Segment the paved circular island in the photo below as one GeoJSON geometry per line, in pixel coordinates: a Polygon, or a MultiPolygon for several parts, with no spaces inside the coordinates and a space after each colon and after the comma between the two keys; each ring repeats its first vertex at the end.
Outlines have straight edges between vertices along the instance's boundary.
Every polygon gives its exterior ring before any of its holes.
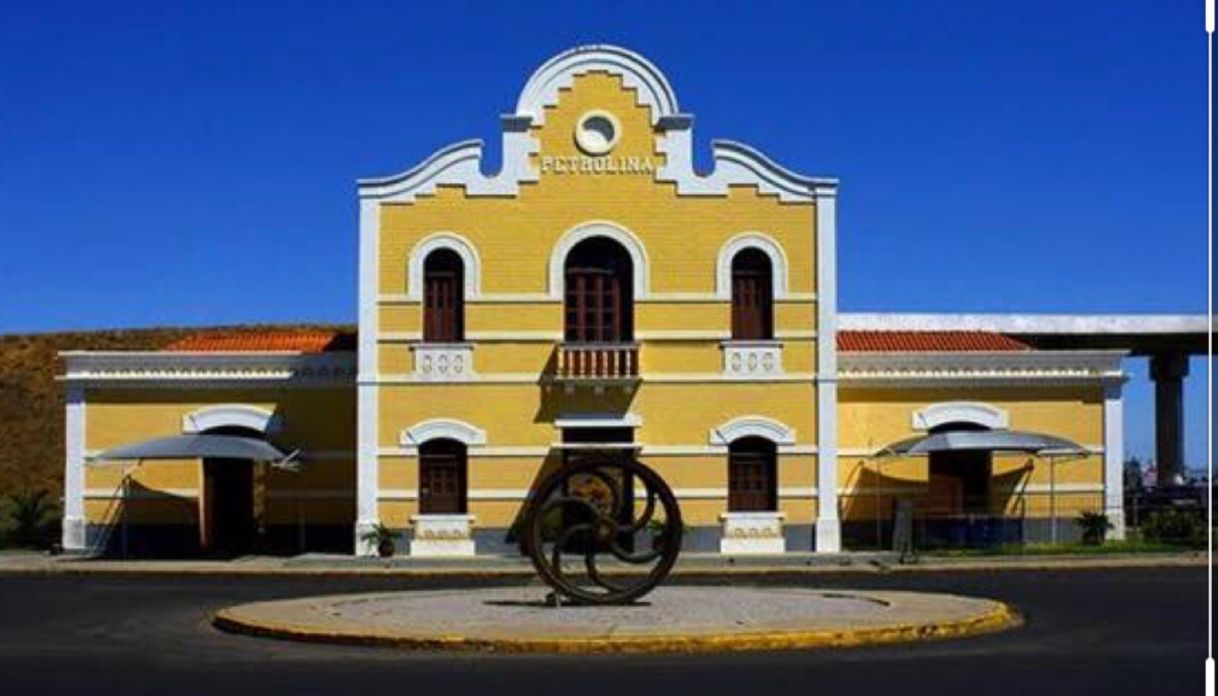
{"type": "Polygon", "coordinates": [[[477,650],[509,652],[623,653],[628,652],[692,652],[841,647],[959,637],[997,631],[1020,625],[1020,615],[1009,605],[993,600],[932,593],[729,587],[662,587],[634,605],[602,607],[547,606],[544,588],[534,587],[404,592],[324,596],[238,605],[218,611],[213,620],[218,628],[238,633],[315,642],[387,646],[424,650],[477,650]]]}

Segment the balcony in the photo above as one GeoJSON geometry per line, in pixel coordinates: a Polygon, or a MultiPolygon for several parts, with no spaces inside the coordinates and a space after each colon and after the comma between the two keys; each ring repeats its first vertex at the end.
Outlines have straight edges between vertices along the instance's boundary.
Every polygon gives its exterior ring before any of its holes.
{"type": "Polygon", "coordinates": [[[639,381],[638,345],[634,343],[597,344],[592,343],[565,343],[558,346],[556,354],[557,359],[553,379],[570,387],[582,383],[598,386],[609,384],[630,384],[639,381]]]}

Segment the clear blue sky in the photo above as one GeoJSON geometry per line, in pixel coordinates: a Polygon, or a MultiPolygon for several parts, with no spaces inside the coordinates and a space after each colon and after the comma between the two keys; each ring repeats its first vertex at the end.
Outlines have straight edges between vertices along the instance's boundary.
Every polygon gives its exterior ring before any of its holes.
{"type": "MultiPolygon", "coordinates": [[[[1199,312],[1205,308],[1205,45],[1202,0],[965,2],[743,3],[727,6],[674,2],[510,3],[178,3],[6,2],[0,11],[0,332],[186,324],[356,320],[356,178],[400,171],[448,142],[482,136],[497,151],[497,115],[510,110],[527,75],[549,55],[576,44],[605,41],[631,47],[655,61],[673,81],[683,109],[696,114],[697,146],[705,163],[709,138],[726,137],[750,143],[797,171],[841,177],[840,236],[841,307],[854,311],[1199,312]]],[[[1132,363],[1128,443],[1131,453],[1145,456],[1153,449],[1144,366],[1132,363]]],[[[1188,391],[1190,462],[1199,462],[1204,450],[1202,365],[1196,360],[1188,391]]]]}

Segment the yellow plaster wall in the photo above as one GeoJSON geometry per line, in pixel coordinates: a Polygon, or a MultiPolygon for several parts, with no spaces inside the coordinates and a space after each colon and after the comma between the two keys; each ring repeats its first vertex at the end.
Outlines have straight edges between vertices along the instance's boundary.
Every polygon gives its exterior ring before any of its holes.
{"type": "MultiPolygon", "coordinates": [[[[1060,436],[1089,447],[1103,447],[1103,388],[1096,386],[1036,388],[1038,387],[1009,387],[981,389],[864,389],[844,386],[839,392],[839,485],[842,489],[842,516],[846,520],[875,517],[878,487],[881,516],[889,516],[895,489],[902,490],[901,496],[915,498],[924,494],[928,475],[927,458],[873,458],[856,452],[877,450],[883,445],[919,434],[912,427],[912,413],[931,404],[948,401],[978,401],[1007,410],[1011,428],[1060,436]]],[[[1049,514],[1048,489],[1052,480],[1057,485],[1093,487],[1095,492],[1057,493],[1057,515],[1071,517],[1084,510],[1102,510],[1103,454],[1099,453],[1083,457],[1057,458],[1051,473],[1050,458],[1021,455],[994,455],[990,488],[992,508],[1016,514],[1022,509],[1030,516],[1045,516],[1049,514]]]]}
{"type": "MultiPolygon", "coordinates": [[[[353,388],[226,389],[129,389],[89,390],[86,394],[85,423],[85,452],[95,452],[156,437],[181,435],[184,416],[204,407],[225,404],[246,404],[278,413],[283,427],[267,438],[286,452],[298,448],[327,455],[308,461],[299,473],[271,472],[266,480],[269,493],[288,495],[298,491],[355,491],[355,405],[353,388]]],[[[96,494],[120,491],[124,475],[129,475],[134,496],[130,502],[128,521],[155,524],[195,523],[201,478],[200,459],[90,464],[85,469],[85,489],[96,494]]],[[[351,520],[354,500],[308,500],[309,521],[338,518],[351,520]]],[[[85,505],[89,523],[106,523],[119,507],[117,500],[90,498],[85,505]]],[[[267,506],[272,521],[280,521],[288,504],[294,512],[296,503],[277,500],[267,506]]]]}

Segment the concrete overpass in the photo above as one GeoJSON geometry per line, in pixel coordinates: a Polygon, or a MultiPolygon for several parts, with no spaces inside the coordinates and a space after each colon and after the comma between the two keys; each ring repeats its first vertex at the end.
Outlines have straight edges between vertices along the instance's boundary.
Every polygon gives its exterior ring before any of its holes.
{"type": "Polygon", "coordinates": [[[1213,324],[1206,315],[1130,314],[1093,315],[1058,314],[841,313],[838,328],[847,330],[984,331],[1010,335],[1043,350],[1122,349],[1137,357],[1147,357],[1150,362],[1150,376],[1155,385],[1155,418],[1157,481],[1170,481],[1182,472],[1184,451],[1182,381],[1189,371],[1188,356],[1207,354],[1213,324]]]}

